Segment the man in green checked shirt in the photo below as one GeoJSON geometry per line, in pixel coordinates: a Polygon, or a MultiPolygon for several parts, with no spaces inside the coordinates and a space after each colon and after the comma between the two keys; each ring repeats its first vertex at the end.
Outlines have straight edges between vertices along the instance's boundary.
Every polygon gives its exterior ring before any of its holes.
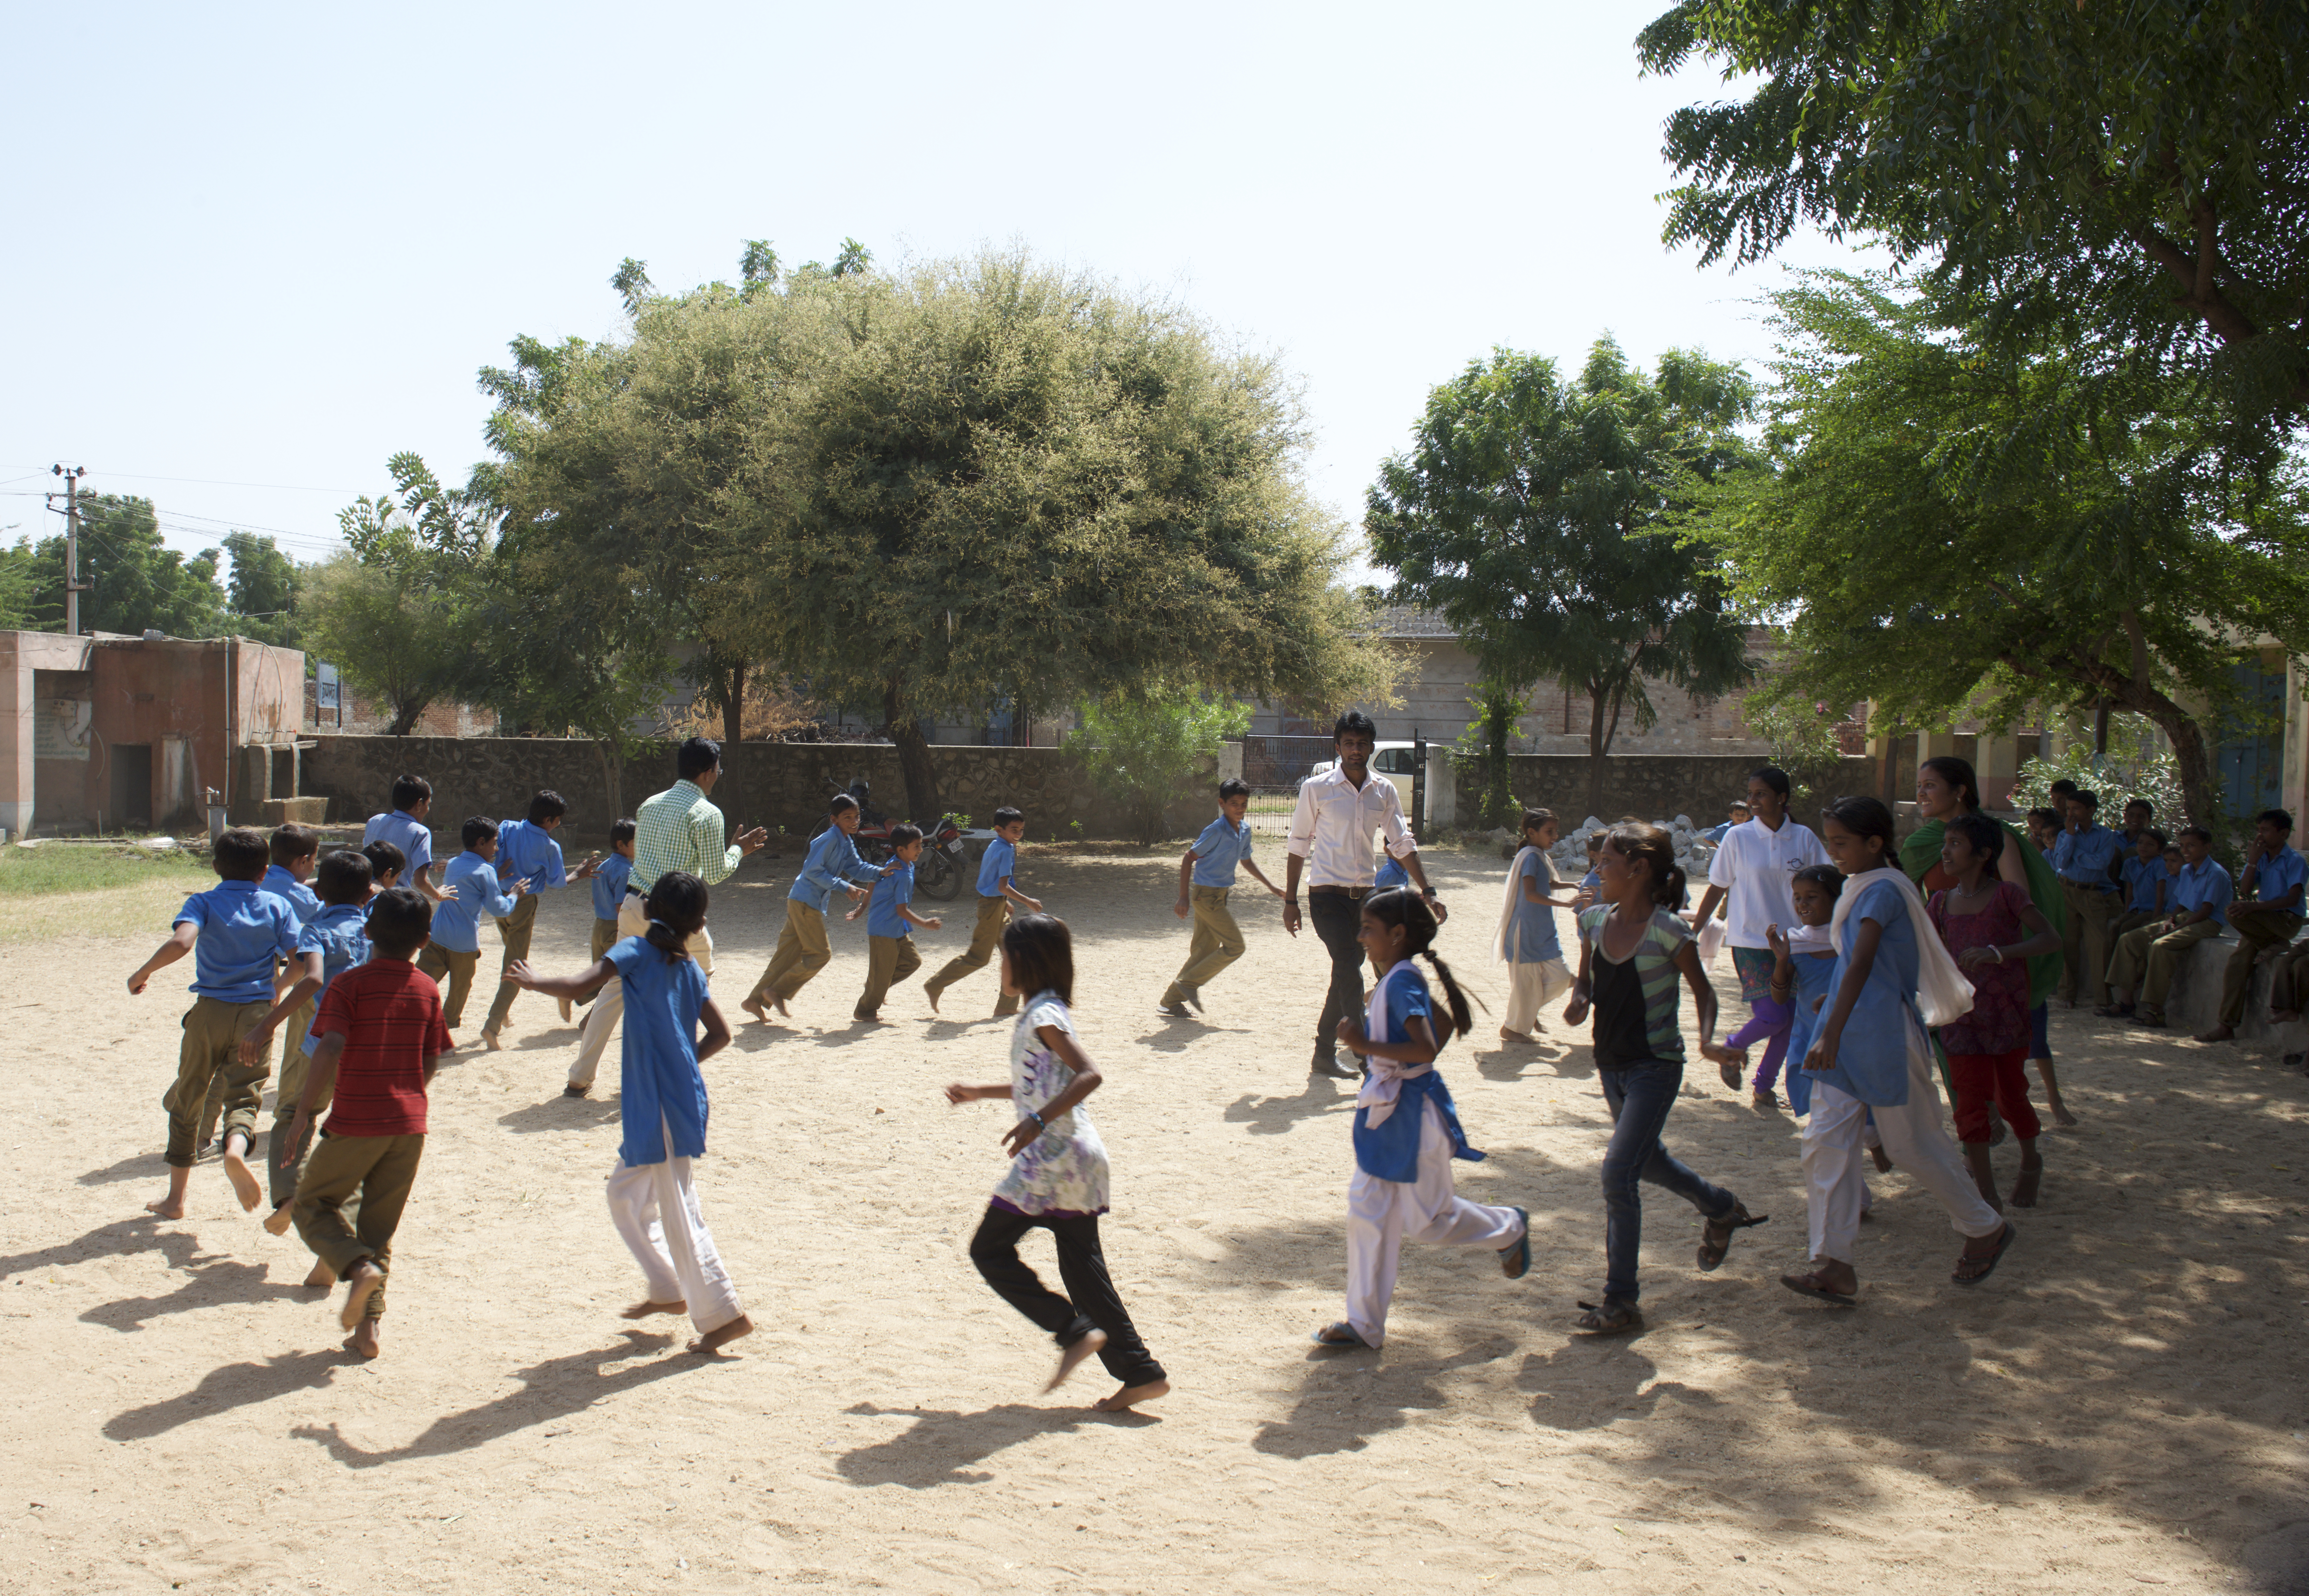
{"type": "MultiPolygon", "coordinates": [[[[724,815],[707,796],[719,779],[721,762],[720,746],[711,738],[691,738],[677,752],[677,783],[644,801],[637,811],[635,860],[618,918],[619,937],[644,936],[648,927],[642,902],[662,874],[673,870],[688,871],[710,886],[728,878],[745,857],[767,844],[766,828],[754,827],[726,845],[724,815]]],[[[622,1014],[622,983],[614,981],[604,987],[582,1031],[580,1050],[570,1069],[565,1095],[584,1097],[589,1092],[610,1036],[622,1014]]],[[[713,967],[711,932],[703,928],[685,947],[709,976],[713,967]]]]}

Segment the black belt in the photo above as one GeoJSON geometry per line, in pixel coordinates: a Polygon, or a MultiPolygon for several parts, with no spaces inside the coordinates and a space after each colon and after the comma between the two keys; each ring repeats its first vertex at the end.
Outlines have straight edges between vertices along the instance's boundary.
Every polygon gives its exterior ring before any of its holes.
{"type": "Polygon", "coordinates": [[[1375,890],[1371,886],[1319,885],[1308,888],[1310,897],[1317,894],[1336,895],[1344,895],[1358,901],[1375,890]]]}
{"type": "Polygon", "coordinates": [[[626,895],[630,896],[646,898],[647,894],[644,889],[629,882],[625,890],[626,895]]]}

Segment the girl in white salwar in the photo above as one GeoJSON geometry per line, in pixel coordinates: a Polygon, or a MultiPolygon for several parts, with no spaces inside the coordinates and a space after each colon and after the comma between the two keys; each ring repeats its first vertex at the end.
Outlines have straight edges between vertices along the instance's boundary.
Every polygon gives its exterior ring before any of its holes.
{"type": "Polygon", "coordinates": [[[1353,1119],[1356,1170],[1349,1187],[1347,1317],[1314,1333],[1322,1346],[1375,1349],[1381,1346],[1403,1240],[1493,1247],[1509,1279],[1522,1278],[1530,1264],[1528,1219],[1524,1208],[1480,1205],[1455,1195],[1450,1160],[1485,1157],[1468,1144],[1448,1089],[1432,1065],[1444,1043],[1472,1023],[1468,1005],[1447,966],[1431,952],[1438,923],[1425,902],[1407,889],[1371,894],[1363,904],[1359,939],[1378,978],[1362,1025],[1351,1018],[1339,1022],[1339,1040],[1371,1061],[1353,1119]],[[1410,960],[1426,956],[1445,990],[1449,1013],[1437,1015],[1426,981],[1410,960]]]}
{"type": "Polygon", "coordinates": [[[1829,933],[1838,958],[1826,1005],[1802,1064],[1811,1081],[1812,1102],[1803,1142],[1812,1256],[1810,1270],[1781,1277],[1789,1289],[1842,1307],[1855,1306],[1859,1281],[1853,1263],[1864,1189],[1861,1167],[1864,1123],[1872,1112],[1890,1161],[1931,1192],[1967,1240],[1950,1279],[1967,1286],[1986,1279],[2017,1236],[2013,1229],[1982,1196],[1942,1119],[1927,1027],[1946,1024],[1970,1010],[1974,992],[1931,927],[1923,900],[1898,865],[1891,814],[1874,798],[1841,798],[1824,815],[1823,842],[1847,883],[1836,905],[1829,933]]]}
{"type": "Polygon", "coordinates": [[[1568,991],[1573,979],[1563,960],[1553,909],[1577,907],[1577,896],[1551,897],[1557,885],[1547,854],[1558,841],[1559,826],[1553,813],[1542,807],[1525,810],[1521,822],[1523,844],[1509,868],[1494,946],[1494,962],[1509,965],[1510,990],[1500,1039],[1511,1043],[1532,1044],[1540,1012],[1554,996],[1568,991]]]}
{"type": "Polygon", "coordinates": [[[607,1192],[612,1220],[644,1275],[647,1295],[622,1316],[628,1319],[687,1312],[700,1336],[688,1344],[690,1352],[707,1356],[753,1330],[708,1229],[693,1182],[692,1161],[704,1153],[709,1104],[699,1064],[730,1042],[730,1029],[707,991],[706,975],[684,945],[705,928],[709,892],[698,876],[669,870],[659,876],[645,902],[646,935],[624,939],[577,976],[542,979],[521,961],[509,967],[506,978],[528,989],[572,999],[588,996],[615,978],[620,981],[624,1005],[621,1078],[622,1142],[607,1192]]]}

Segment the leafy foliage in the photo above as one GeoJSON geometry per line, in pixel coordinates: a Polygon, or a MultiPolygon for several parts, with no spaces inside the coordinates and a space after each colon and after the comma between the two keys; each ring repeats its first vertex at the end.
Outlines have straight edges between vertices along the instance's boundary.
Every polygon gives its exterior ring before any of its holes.
{"type": "Polygon", "coordinates": [[[1476,713],[1461,734],[1454,752],[1458,758],[1478,762],[1483,772],[1479,817],[1483,828],[1513,827],[1520,817],[1520,806],[1512,790],[1508,746],[1517,721],[1530,707],[1529,694],[1510,684],[1486,679],[1478,682],[1466,702],[1476,713]]]}
{"type": "Polygon", "coordinates": [[[272,537],[235,531],[222,539],[222,548],[231,561],[226,585],[227,603],[238,630],[246,635],[281,647],[301,648],[297,607],[302,575],[298,563],[277,548],[272,537]]]}
{"type": "Polygon", "coordinates": [[[1249,731],[1250,709],[1237,701],[1159,693],[1137,699],[1120,694],[1080,706],[1080,728],[1068,737],[1066,746],[1102,791],[1125,809],[1141,842],[1151,845],[1164,839],[1163,811],[1167,805],[1193,796],[1194,781],[1227,740],[1249,731]]]}
{"type": "MultiPolygon", "coordinates": [[[[100,631],[134,635],[151,628],[182,637],[214,637],[227,631],[225,592],[217,581],[218,554],[210,548],[189,557],[165,546],[151,500],[134,496],[89,495],[80,498],[81,536],[78,562],[81,580],[91,586],[80,596],[79,618],[82,634],[100,631]]],[[[30,570],[33,591],[28,613],[36,626],[60,630],[65,619],[65,539],[59,535],[40,539],[34,548],[30,570]]]]}
{"type": "Polygon", "coordinates": [[[2170,752],[2156,746],[2128,717],[2111,717],[2107,753],[2097,755],[2088,743],[2073,743],[2053,759],[2033,758],[2021,762],[2011,802],[2017,808],[2045,807],[2053,782],[2065,779],[2096,794],[2106,823],[2114,826],[2125,804],[2142,798],[2153,806],[2158,826],[2171,835],[2187,809],[2178,764],[2170,752]]]}

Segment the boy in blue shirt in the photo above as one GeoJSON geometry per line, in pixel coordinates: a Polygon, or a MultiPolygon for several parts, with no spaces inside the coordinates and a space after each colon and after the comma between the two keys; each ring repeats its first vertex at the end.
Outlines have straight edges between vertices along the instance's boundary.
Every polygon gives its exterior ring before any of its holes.
{"type": "Polygon", "coordinates": [[[2294,821],[2288,811],[2270,808],[2255,817],[2255,841],[2237,887],[2240,901],[2231,910],[2228,922],[2240,941],[2225,967],[2222,1006],[2217,1026],[2194,1039],[2201,1042],[2230,1041],[2242,1018],[2253,968],[2258,962],[2280,958],[2304,925],[2305,879],[2309,879],[2309,864],[2289,843],[2294,821]]]}
{"type": "Polygon", "coordinates": [[[2170,911],[2166,901],[2169,875],[2166,863],[2167,841],[2162,831],[2145,826],[2132,837],[2129,848],[2120,862],[2123,910],[2111,930],[2114,937],[2164,919],[2170,911]]]}
{"type": "MultiPolygon", "coordinates": [[[[258,884],[258,890],[279,898],[290,905],[301,927],[321,910],[322,903],[306,884],[314,875],[318,849],[318,833],[305,826],[290,823],[273,829],[269,839],[270,865],[258,884]]],[[[204,1152],[212,1142],[222,1109],[222,1083],[213,1082],[203,1107],[197,1147],[204,1152]]],[[[312,1017],[309,1006],[291,1018],[290,1040],[284,1044],[281,1064],[284,1077],[290,1067],[297,1037],[312,1017]]],[[[276,989],[284,991],[295,979],[295,970],[276,970],[276,989]]]]}
{"type": "MultiPolygon", "coordinates": [[[[290,1225],[290,1206],[307,1146],[298,1145],[290,1155],[289,1131],[316,1044],[309,1028],[321,995],[339,972],[366,962],[369,953],[367,926],[373,877],[369,861],[362,853],[339,850],[321,859],[316,875],[318,912],[302,927],[297,945],[298,978],[280,997],[272,1011],[241,1040],[243,1061],[262,1062],[275,1029],[286,1029],[282,1064],[275,1091],[273,1120],[268,1138],[267,1169],[272,1210],[264,1225],[272,1235],[285,1234],[290,1225]]],[[[324,1287],[333,1283],[333,1278],[306,1282],[324,1287]]],[[[325,1096],[316,1109],[315,1117],[328,1106],[325,1096]]]]}
{"type": "MultiPolygon", "coordinates": [[[[977,884],[979,904],[972,940],[966,951],[948,962],[923,988],[934,1014],[938,1011],[939,996],[948,987],[992,961],[1014,904],[1030,913],[1041,913],[1042,902],[1017,891],[1013,881],[1016,847],[1024,834],[1025,820],[1021,810],[1006,806],[995,811],[993,829],[997,834],[982,854],[977,884]]],[[[1020,999],[1016,994],[999,995],[994,1016],[1006,1017],[1016,1013],[1020,999]]]]}
{"type": "Polygon", "coordinates": [[[2121,843],[2118,834],[2097,824],[2097,795],[2079,789],[2066,796],[2067,824],[2054,843],[2048,860],[2061,882],[2068,910],[2063,934],[2064,962],[2058,992],[2063,1003],[2074,1008],[2080,993],[2097,1006],[2108,1004],[2105,976],[2110,962],[2111,929],[2119,904],[2113,872],[2121,843]]]}
{"type": "MultiPolygon", "coordinates": [[[[1241,957],[1248,946],[1227,905],[1239,865],[1279,898],[1283,893],[1258,867],[1253,858],[1253,836],[1246,819],[1250,789],[1245,781],[1230,777],[1218,787],[1218,815],[1180,858],[1175,915],[1183,919],[1192,916],[1194,926],[1189,956],[1160,1001],[1157,1011],[1172,1018],[1188,1017],[1189,1008],[1200,1012],[1199,988],[1241,957]]],[[[1399,868],[1391,854],[1386,857],[1389,866],[1399,868]]]]}
{"type": "Polygon", "coordinates": [[[781,1016],[789,1016],[789,1001],[830,962],[831,951],[824,919],[825,910],[837,887],[853,900],[864,899],[881,876],[860,859],[852,838],[862,818],[857,800],[846,792],[831,799],[828,825],[810,842],[801,868],[788,895],[785,923],[772,959],[751,993],[739,1006],[757,1020],[767,1022],[765,1002],[774,1006],[781,1016]]]}
{"type": "Polygon", "coordinates": [[[517,881],[509,892],[501,886],[492,862],[498,848],[498,824],[487,817],[471,816],[461,831],[463,850],[444,870],[439,906],[431,919],[430,938],[417,961],[417,970],[438,983],[445,974],[449,979],[443,1007],[445,1025],[453,1031],[459,1027],[478,963],[480,916],[508,916],[527,889],[517,881]]]}
{"type": "Polygon", "coordinates": [[[2106,1017],[2130,1017],[2140,1027],[2164,1028],[2163,1005],[2179,964],[2194,944],[2218,936],[2227,923],[2235,888],[2227,871],[2210,856],[2211,835],[2205,828],[2192,825],[2178,833],[2183,867],[2170,881],[2165,918],[2153,925],[2135,928],[2120,938],[2109,969],[2112,1005],[2097,1012],[2106,1017]]]}
{"type": "Polygon", "coordinates": [[[269,1071],[262,1050],[255,1063],[243,1062],[238,1043],[272,1008],[276,962],[295,953],[300,928],[289,904],[256,886],[267,868],[270,850],[264,834],[252,828],[234,827],[221,834],[212,857],[220,884],[187,899],[176,916],[172,935],[126,981],[130,995],[142,995],[153,973],[191,953],[195,955],[195,1005],[185,1016],[176,1084],[166,1100],[170,1116],[166,1156],[171,1176],[167,1197],[147,1204],[148,1211],[166,1220],[182,1220],[203,1107],[212,1082],[224,1083],[223,1160],[227,1174],[245,1210],[254,1211],[264,1192],[246,1162],[262,1090],[269,1071]]]}
{"type": "Polygon", "coordinates": [[[594,868],[592,860],[583,864],[574,876],[566,874],[560,847],[553,834],[566,819],[566,802],[558,793],[547,789],[537,793],[529,803],[527,820],[506,823],[499,828],[494,867],[501,881],[520,886],[522,893],[511,913],[496,919],[503,945],[500,983],[482,1028],[483,1041],[491,1051],[501,1048],[501,1033],[520,988],[503,975],[514,962],[527,960],[541,893],[589,878],[594,868]]]}
{"type": "Polygon", "coordinates": [[[894,866],[877,881],[867,902],[849,912],[848,919],[866,914],[869,936],[869,968],[867,985],[852,1014],[855,1020],[874,1022],[891,986],[910,978],[922,963],[908,930],[911,925],[936,930],[942,925],[938,918],[924,918],[911,909],[915,866],[923,848],[921,829],[904,823],[890,829],[889,839],[895,858],[894,866]]]}
{"type": "MultiPolygon", "coordinates": [[[[591,957],[597,962],[618,942],[618,918],[620,906],[627,894],[636,851],[636,823],[633,817],[622,817],[613,823],[610,836],[611,854],[592,871],[591,892],[593,918],[591,942],[591,957]]],[[[573,1000],[566,996],[558,999],[563,1020],[572,1018],[573,1000]]],[[[599,989],[575,1000],[575,1005],[591,1005],[599,989]]]]}

